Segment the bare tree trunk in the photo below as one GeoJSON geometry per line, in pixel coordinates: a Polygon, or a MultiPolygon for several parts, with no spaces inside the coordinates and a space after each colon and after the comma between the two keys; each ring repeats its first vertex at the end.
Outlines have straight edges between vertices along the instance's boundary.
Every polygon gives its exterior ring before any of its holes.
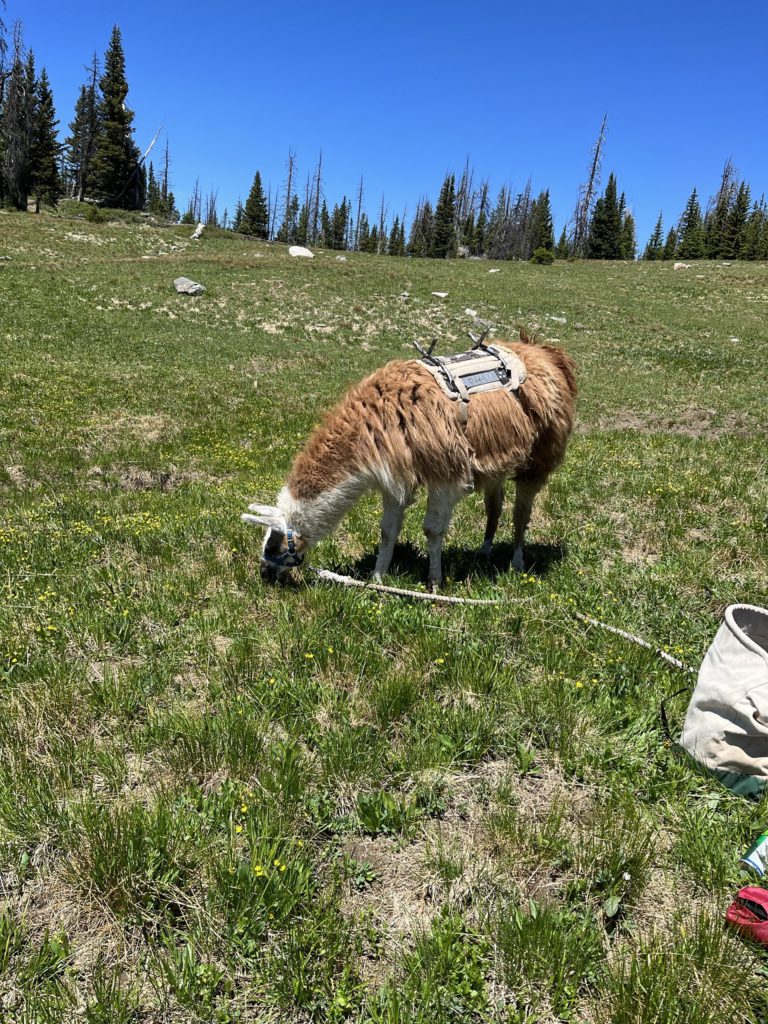
{"type": "Polygon", "coordinates": [[[594,148],[587,183],[581,188],[574,218],[573,251],[575,256],[582,258],[585,254],[590,215],[599,183],[600,166],[605,140],[607,117],[607,112],[603,118],[599,135],[594,148]]]}
{"type": "Polygon", "coordinates": [[[360,224],[361,212],[363,196],[363,176],[361,175],[360,183],[358,193],[357,211],[354,241],[354,250],[359,252],[360,224]]]}
{"type": "Polygon", "coordinates": [[[386,218],[388,211],[388,207],[385,207],[385,199],[382,193],[381,205],[380,207],[378,247],[377,252],[380,253],[386,250],[386,243],[387,239],[386,232],[386,218]]]}
{"type": "Polygon", "coordinates": [[[292,186],[295,167],[295,155],[291,149],[289,149],[288,160],[288,173],[286,186],[285,211],[284,223],[287,231],[289,230],[290,207],[292,195],[292,186]]]}
{"type": "Polygon", "coordinates": [[[313,244],[316,242],[318,231],[322,185],[321,181],[322,169],[322,150],[320,150],[314,181],[313,189],[311,195],[311,205],[308,210],[310,225],[310,237],[313,244]]]}

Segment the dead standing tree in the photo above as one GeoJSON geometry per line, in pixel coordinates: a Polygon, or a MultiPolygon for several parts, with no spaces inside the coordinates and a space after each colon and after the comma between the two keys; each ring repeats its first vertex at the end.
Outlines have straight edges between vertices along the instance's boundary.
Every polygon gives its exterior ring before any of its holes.
{"type": "Polygon", "coordinates": [[[581,186],[574,218],[574,226],[572,240],[572,254],[577,257],[582,257],[586,256],[586,250],[590,218],[600,181],[600,168],[606,133],[607,117],[607,112],[603,118],[599,135],[594,147],[587,181],[585,185],[581,186]]]}

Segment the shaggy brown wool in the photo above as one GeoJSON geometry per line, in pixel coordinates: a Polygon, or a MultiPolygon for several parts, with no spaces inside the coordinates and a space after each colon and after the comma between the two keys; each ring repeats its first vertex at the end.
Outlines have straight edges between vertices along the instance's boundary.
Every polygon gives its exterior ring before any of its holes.
{"type": "Polygon", "coordinates": [[[297,456],[286,484],[295,499],[310,500],[354,475],[379,466],[410,490],[444,481],[458,481],[481,488],[485,481],[508,477],[542,484],[562,460],[573,425],[576,388],[574,363],[567,354],[556,348],[532,342],[524,333],[520,342],[493,344],[514,352],[524,363],[529,376],[516,394],[501,390],[472,396],[467,425],[460,424],[458,403],[447,398],[432,375],[417,360],[393,361],[351,388],[313,433],[303,451],[297,456]]]}

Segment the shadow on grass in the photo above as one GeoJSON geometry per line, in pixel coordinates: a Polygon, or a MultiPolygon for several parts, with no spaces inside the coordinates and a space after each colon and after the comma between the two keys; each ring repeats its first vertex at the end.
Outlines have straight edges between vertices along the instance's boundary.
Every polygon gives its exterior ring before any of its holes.
{"type": "MultiPolygon", "coordinates": [[[[513,570],[512,565],[514,545],[503,542],[495,545],[490,560],[475,550],[456,547],[446,547],[443,553],[443,571],[446,578],[457,583],[472,579],[494,579],[513,570]]],[[[409,542],[396,546],[388,576],[400,578],[400,584],[409,579],[415,582],[423,582],[427,579],[428,561],[425,552],[409,542]]],[[[567,556],[567,546],[562,542],[554,544],[532,544],[525,547],[525,571],[531,575],[544,578],[560,562],[567,556]]],[[[340,560],[329,567],[332,571],[364,579],[369,578],[375,566],[376,552],[372,551],[351,563],[340,560]]]]}

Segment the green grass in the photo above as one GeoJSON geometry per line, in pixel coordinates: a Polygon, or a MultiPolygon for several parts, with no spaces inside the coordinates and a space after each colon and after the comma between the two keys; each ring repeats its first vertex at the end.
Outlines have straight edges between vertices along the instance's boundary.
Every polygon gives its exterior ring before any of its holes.
{"type": "MultiPolygon", "coordinates": [[[[415,261],[320,253],[313,262],[288,259],[285,248],[214,233],[193,244],[190,229],[2,213],[0,225],[0,396],[0,1017],[21,1022],[259,1021],[459,1022],[703,1022],[765,1020],[764,958],[722,929],[723,912],[741,878],[737,859],[765,823],[768,809],[725,794],[681,758],[659,728],[658,703],[690,681],[641,649],[576,622],[574,608],[636,632],[697,666],[729,602],[768,604],[766,265],[705,263],[676,274],[668,264],[503,264],[415,261]],[[475,496],[459,505],[446,548],[446,591],[503,599],[499,608],[422,606],[324,586],[304,570],[294,586],[266,588],[258,575],[259,536],[238,519],[248,501],[271,501],[314,421],[351,383],[392,357],[408,356],[410,340],[439,338],[442,352],[464,347],[469,306],[511,336],[521,324],[561,343],[579,364],[579,423],[565,463],[534,510],[527,575],[512,574],[508,518],[492,566],[478,557],[483,503],[475,496]],[[175,295],[171,281],[183,273],[207,286],[200,299],[175,295]]],[[[367,498],[312,556],[312,563],[356,574],[371,570],[378,532],[378,503],[367,498]]],[[[427,567],[418,506],[408,517],[392,570],[399,585],[421,587],[427,567]]],[[[688,696],[682,693],[668,707],[679,723],[688,696]]]]}

